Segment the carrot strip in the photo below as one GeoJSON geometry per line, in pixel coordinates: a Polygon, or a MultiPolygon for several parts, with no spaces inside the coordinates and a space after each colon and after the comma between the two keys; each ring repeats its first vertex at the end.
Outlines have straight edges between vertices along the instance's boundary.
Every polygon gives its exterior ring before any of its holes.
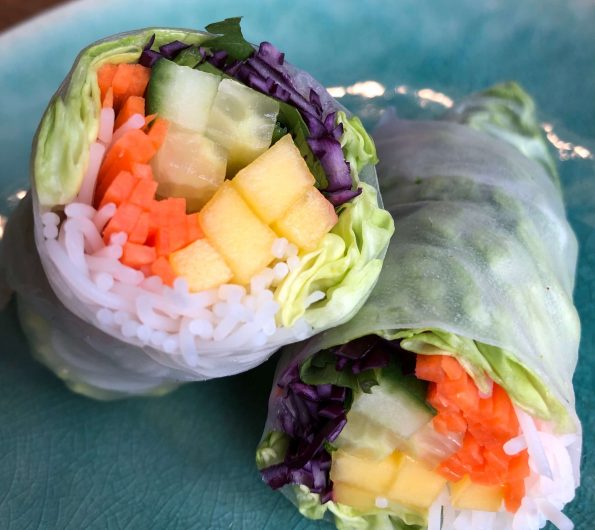
{"type": "Polygon", "coordinates": [[[133,96],[143,96],[150,77],[150,69],[138,64],[132,64],[122,63],[117,66],[117,69],[112,81],[112,85],[114,92],[114,100],[115,108],[119,109],[128,97],[133,96]]]}
{"type": "Polygon", "coordinates": [[[163,257],[159,257],[151,264],[151,272],[155,275],[159,276],[162,280],[165,285],[172,286],[176,276],[167,258],[163,257]]]}
{"type": "Polygon", "coordinates": [[[108,91],[112,84],[112,82],[117,70],[117,65],[109,63],[106,63],[99,68],[97,72],[97,79],[101,94],[101,100],[104,100],[108,91]]]}
{"type": "Polygon", "coordinates": [[[418,379],[435,382],[440,382],[444,380],[445,376],[440,355],[418,355],[415,370],[415,374],[418,379]]]}
{"type": "Polygon", "coordinates": [[[156,258],[155,249],[152,247],[128,242],[124,245],[121,260],[123,264],[137,269],[144,265],[148,265],[154,262],[156,258]]]}
{"type": "Polygon", "coordinates": [[[138,222],[139,218],[142,213],[142,209],[135,205],[128,203],[122,203],[118,208],[115,213],[106,226],[103,233],[103,237],[106,244],[108,244],[112,234],[120,232],[131,233],[138,222]]]}
{"type": "Polygon", "coordinates": [[[115,203],[118,207],[122,202],[126,201],[134,189],[138,179],[129,172],[127,171],[121,171],[114,179],[104,193],[98,192],[96,195],[96,200],[99,201],[99,208],[110,202],[115,203]]]}
{"type": "Polygon", "coordinates": [[[102,101],[102,108],[113,108],[113,90],[110,86],[107,91],[105,96],[102,101]]]}
{"type": "Polygon", "coordinates": [[[114,130],[116,130],[126,123],[135,114],[145,115],[145,99],[140,96],[129,96],[125,101],[118,113],[115,123],[114,130]]]}
{"type": "Polygon", "coordinates": [[[196,240],[204,237],[204,233],[200,226],[198,213],[194,213],[186,216],[187,222],[187,228],[188,238],[187,245],[193,242],[196,240]]]}
{"type": "Polygon", "coordinates": [[[156,118],[149,130],[148,135],[149,138],[153,144],[155,150],[158,150],[164,142],[169,126],[169,122],[162,118],[156,118]]]}
{"type": "Polygon", "coordinates": [[[151,208],[158,185],[157,181],[146,179],[137,179],[135,186],[129,197],[129,202],[138,205],[148,212],[151,208]]]}
{"type": "Polygon", "coordinates": [[[148,164],[135,163],[132,164],[132,174],[137,177],[143,179],[153,179],[153,174],[151,166],[148,164]]]}
{"type": "Polygon", "coordinates": [[[129,242],[143,245],[147,241],[149,230],[149,212],[143,212],[139,217],[137,222],[132,231],[129,235],[128,240],[129,242]]]}

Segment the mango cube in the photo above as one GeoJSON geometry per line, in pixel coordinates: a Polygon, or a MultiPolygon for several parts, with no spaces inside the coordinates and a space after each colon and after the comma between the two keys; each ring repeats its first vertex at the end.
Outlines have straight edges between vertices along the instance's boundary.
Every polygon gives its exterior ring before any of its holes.
{"type": "Polygon", "coordinates": [[[238,172],[232,181],[234,186],[257,215],[268,225],[281,218],[289,208],[296,201],[314,184],[315,180],[299,150],[295,145],[291,136],[287,134],[271,147],[247,166],[238,172]]]}
{"type": "Polygon", "coordinates": [[[344,504],[365,512],[377,510],[376,501],[376,494],[349,484],[333,481],[333,502],[344,504]]]}
{"type": "Polygon", "coordinates": [[[169,261],[176,276],[185,278],[188,283],[189,290],[193,292],[197,292],[216,287],[230,281],[233,275],[232,270],[228,267],[223,258],[206,239],[198,239],[189,245],[177,251],[170,254],[169,261]]]}
{"type": "Polygon", "coordinates": [[[395,460],[395,453],[383,460],[375,461],[357,457],[342,450],[339,450],[333,453],[333,458],[330,475],[333,482],[340,482],[356,486],[361,489],[372,492],[378,495],[382,495],[394,481],[396,477],[398,460],[395,460]]]}
{"type": "Polygon", "coordinates": [[[301,249],[307,252],[317,248],[324,235],[330,231],[339,220],[332,204],[316,188],[311,187],[297,200],[279,220],[272,225],[273,230],[279,235],[284,237],[301,249]]]}
{"type": "Polygon", "coordinates": [[[429,508],[440,492],[446,483],[446,479],[428,467],[422,462],[402,453],[397,453],[399,459],[397,477],[388,491],[386,497],[399,503],[424,508],[429,508]]]}
{"type": "Polygon", "coordinates": [[[272,251],[273,242],[276,238],[276,234],[256,216],[233,186],[230,181],[225,181],[216,193],[209,201],[200,212],[200,225],[207,238],[216,250],[221,254],[233,273],[233,280],[241,284],[247,284],[253,276],[266,267],[274,258],[272,251]]]}
{"type": "Polygon", "coordinates": [[[499,510],[502,504],[503,498],[503,487],[499,485],[485,485],[473,483],[469,475],[465,475],[461,480],[451,485],[451,501],[453,506],[458,509],[465,509],[495,512],[499,510]]]}

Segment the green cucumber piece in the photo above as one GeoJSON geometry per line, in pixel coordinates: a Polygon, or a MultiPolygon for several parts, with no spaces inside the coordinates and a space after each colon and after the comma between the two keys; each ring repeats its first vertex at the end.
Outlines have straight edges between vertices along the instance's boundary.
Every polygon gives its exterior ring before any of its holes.
{"type": "Polygon", "coordinates": [[[200,133],[204,133],[221,77],[210,73],[200,71],[186,66],[182,66],[166,59],[161,59],[153,66],[147,92],[147,114],[156,114],[184,128],[200,133]]]}

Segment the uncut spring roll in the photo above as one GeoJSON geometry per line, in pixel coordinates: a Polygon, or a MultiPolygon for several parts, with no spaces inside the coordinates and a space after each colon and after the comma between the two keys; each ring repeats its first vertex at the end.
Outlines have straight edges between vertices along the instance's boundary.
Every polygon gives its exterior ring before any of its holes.
{"type": "Polygon", "coordinates": [[[580,328],[572,297],[577,250],[575,237],[566,219],[558,177],[535,119],[532,100],[516,85],[508,83],[471,97],[454,107],[443,121],[412,122],[389,118],[376,132],[384,203],[395,219],[398,244],[390,245],[378,284],[359,314],[349,323],[287,348],[275,376],[264,435],[256,456],[263,479],[274,489],[281,488],[305,516],[315,519],[332,515],[339,529],[428,529],[537,530],[549,520],[562,530],[572,529],[572,523],[560,510],[572,499],[580,478],[581,429],[575,410],[572,377],[576,365],[580,328]]]}
{"type": "Polygon", "coordinates": [[[256,48],[243,39],[238,18],[209,25],[206,32],[168,29],[147,29],[110,37],[83,50],[44,115],[34,142],[31,191],[5,232],[3,269],[9,285],[17,292],[20,317],[36,355],[77,391],[100,397],[159,392],[183,382],[230,375],[258,365],[280,347],[350,319],[362,305],[377,280],[393,226],[391,216],[381,208],[377,191],[375,147],[358,118],[350,116],[311,76],[285,62],[283,54],[267,41],[256,48]]]}

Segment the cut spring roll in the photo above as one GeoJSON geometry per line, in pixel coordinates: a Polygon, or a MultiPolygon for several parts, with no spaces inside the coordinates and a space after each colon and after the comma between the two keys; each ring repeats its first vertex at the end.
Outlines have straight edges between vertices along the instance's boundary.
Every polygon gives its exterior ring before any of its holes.
{"type": "Polygon", "coordinates": [[[390,246],[380,280],[367,303],[351,322],[286,349],[275,376],[264,435],[256,456],[263,479],[274,489],[281,488],[305,516],[315,519],[333,516],[337,528],[537,530],[549,520],[561,530],[574,528],[561,509],[572,500],[580,479],[581,427],[576,414],[572,378],[577,359],[580,325],[572,300],[577,252],[576,239],[566,219],[558,176],[536,121],[532,100],[515,84],[506,84],[465,99],[441,121],[419,123],[388,119],[375,133],[381,161],[379,168],[386,206],[394,217],[399,244],[390,246]]]}
{"type": "Polygon", "coordinates": [[[3,272],[9,286],[17,292],[21,319],[36,355],[74,389],[100,398],[164,391],[181,382],[231,375],[256,366],[278,348],[350,319],[361,306],[375,285],[394,226],[390,215],[379,206],[375,147],[358,118],[350,115],[311,76],[285,62],[284,54],[266,41],[256,48],[243,39],[238,18],[207,25],[207,32],[153,28],[110,37],[84,49],[44,115],[34,142],[31,192],[5,230],[3,272]]]}

